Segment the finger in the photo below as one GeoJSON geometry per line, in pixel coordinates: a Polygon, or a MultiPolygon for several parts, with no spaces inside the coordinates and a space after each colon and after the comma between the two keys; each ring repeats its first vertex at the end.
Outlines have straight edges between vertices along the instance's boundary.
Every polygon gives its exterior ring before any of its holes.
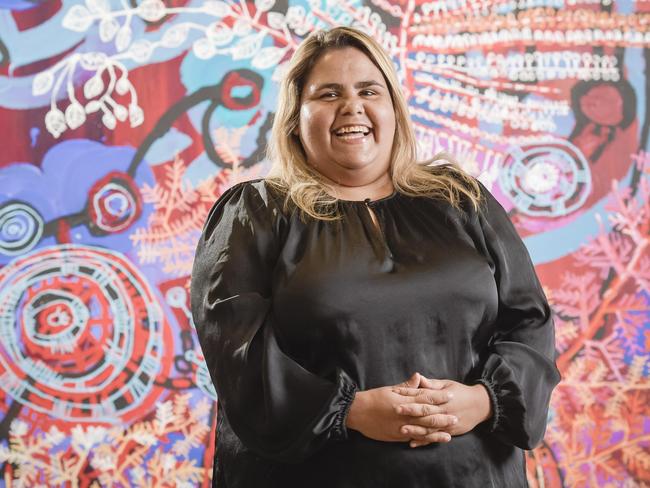
{"type": "Polygon", "coordinates": [[[413,403],[421,403],[433,405],[440,405],[448,402],[453,398],[453,394],[446,390],[442,390],[420,389],[420,394],[412,396],[413,403]]]}
{"type": "Polygon", "coordinates": [[[400,430],[401,434],[405,435],[412,439],[420,439],[429,434],[434,432],[434,430],[423,426],[417,425],[403,425],[400,430]]]}
{"type": "Polygon", "coordinates": [[[413,403],[403,404],[395,406],[395,410],[397,414],[409,416],[414,417],[422,417],[430,415],[438,414],[442,414],[446,413],[445,407],[437,405],[433,405],[424,403],[417,403],[413,403]]]}
{"type": "Polygon", "coordinates": [[[420,388],[439,389],[445,388],[447,386],[448,382],[444,380],[432,379],[427,378],[421,375],[420,376],[420,381],[419,386],[420,388]]]}
{"type": "Polygon", "coordinates": [[[444,432],[435,432],[430,434],[427,434],[424,438],[416,440],[411,440],[409,444],[412,448],[423,446],[432,443],[446,443],[451,441],[451,434],[444,432]]]}
{"type": "Polygon", "coordinates": [[[413,440],[422,440],[426,436],[433,433],[438,432],[445,432],[451,434],[449,431],[441,428],[435,428],[427,427],[420,425],[405,425],[400,428],[400,433],[407,436],[413,440]]]}
{"type": "Polygon", "coordinates": [[[398,385],[396,385],[397,387],[412,388],[417,388],[421,380],[421,376],[418,372],[414,372],[412,376],[403,382],[398,385]]]}
{"type": "Polygon", "coordinates": [[[458,418],[453,415],[429,415],[431,416],[422,417],[418,419],[415,423],[429,427],[433,428],[440,429],[451,427],[458,423],[458,418]]]}
{"type": "Polygon", "coordinates": [[[414,402],[431,404],[436,405],[447,402],[453,398],[453,393],[446,390],[436,390],[424,388],[416,388],[394,387],[391,391],[406,396],[414,397],[414,402]]]}
{"type": "Polygon", "coordinates": [[[446,429],[452,427],[458,423],[458,417],[451,415],[440,415],[433,415],[422,417],[415,418],[411,419],[409,424],[404,426],[408,427],[411,425],[415,425],[438,429],[446,429]]]}
{"type": "Polygon", "coordinates": [[[406,396],[417,396],[422,394],[426,391],[425,390],[415,387],[401,387],[397,386],[392,388],[392,392],[400,394],[406,396]]]}
{"type": "Polygon", "coordinates": [[[449,401],[453,398],[453,394],[446,390],[439,390],[423,389],[426,393],[419,396],[420,397],[415,397],[415,401],[422,401],[433,405],[437,405],[445,403],[449,401]]]}

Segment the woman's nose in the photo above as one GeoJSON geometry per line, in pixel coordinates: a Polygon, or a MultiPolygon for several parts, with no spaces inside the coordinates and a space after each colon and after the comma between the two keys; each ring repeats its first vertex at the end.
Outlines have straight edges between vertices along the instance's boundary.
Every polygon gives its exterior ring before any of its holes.
{"type": "Polygon", "coordinates": [[[341,108],[341,112],[343,115],[350,114],[359,114],[364,112],[364,107],[363,102],[360,98],[356,97],[349,97],[344,99],[343,98],[343,103],[341,108]]]}

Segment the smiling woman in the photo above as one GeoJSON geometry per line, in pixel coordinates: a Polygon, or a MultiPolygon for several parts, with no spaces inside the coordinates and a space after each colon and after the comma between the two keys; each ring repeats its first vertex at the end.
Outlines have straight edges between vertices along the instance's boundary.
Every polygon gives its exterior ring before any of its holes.
{"type": "Polygon", "coordinates": [[[394,109],[387,82],[381,72],[362,51],[352,46],[324,52],[309,74],[301,94],[300,123],[293,133],[299,137],[309,164],[328,180],[335,197],[352,200],[375,199],[391,194],[393,190],[389,169],[396,126],[394,109]]]}
{"type": "Polygon", "coordinates": [[[218,487],[304,487],[325,488],[526,486],[523,451],[539,444],[544,434],[550,393],[560,379],[554,361],[554,332],[550,309],[527,252],[503,208],[483,185],[451,163],[429,166],[417,162],[409,113],[390,59],[372,38],[353,29],[343,27],[310,35],[297,49],[281,88],[269,151],[274,166],[268,178],[237,184],[222,195],[210,213],[197,248],[191,283],[192,313],[206,361],[218,394],[218,427],[213,484],[218,487]]]}
{"type": "MultiPolygon", "coordinates": [[[[319,31],[308,37],[295,52],[286,75],[281,83],[271,139],[267,149],[268,157],[274,164],[265,181],[286,196],[285,211],[292,204],[301,211],[301,215],[323,220],[339,219],[341,215],[337,202],[343,199],[359,201],[379,198],[393,189],[405,195],[444,199],[457,209],[463,197],[477,210],[480,197],[480,190],[476,181],[454,166],[436,169],[417,163],[415,135],[411,125],[408,107],[391,60],[374,39],[354,29],[341,27],[327,31],[319,31]],[[322,158],[302,135],[306,128],[309,134],[317,130],[308,126],[309,117],[319,106],[309,102],[316,87],[321,91],[322,109],[328,99],[332,100],[330,115],[342,110],[337,116],[338,124],[350,123],[346,119],[369,119],[366,109],[380,117],[381,127],[371,127],[373,135],[366,143],[383,144],[391,137],[389,129],[394,124],[393,140],[370,168],[367,164],[361,169],[338,167],[338,171],[330,173],[319,171],[315,166],[322,158]],[[386,94],[390,99],[391,113],[384,112],[388,108],[386,94]],[[362,114],[350,114],[349,110],[362,110],[362,114]],[[388,157],[388,168],[381,157],[388,157]],[[357,104],[351,109],[349,103],[357,104]],[[357,100],[350,100],[352,94],[357,100]]],[[[332,137],[331,130],[339,127],[330,126],[321,128],[320,138],[332,137]]]]}

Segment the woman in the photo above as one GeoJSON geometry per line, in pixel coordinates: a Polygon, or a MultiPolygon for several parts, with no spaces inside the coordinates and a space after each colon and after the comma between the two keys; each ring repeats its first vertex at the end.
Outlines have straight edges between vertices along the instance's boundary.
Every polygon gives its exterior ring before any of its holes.
{"type": "Polygon", "coordinates": [[[391,60],[371,38],[348,27],[312,34],[297,49],[281,88],[269,150],[274,166],[269,178],[238,184],[226,191],[211,210],[198,246],[192,276],[192,309],[197,331],[219,398],[214,484],[220,488],[255,487],[517,487],[526,486],[523,451],[540,443],[544,433],[550,393],[560,378],[554,363],[554,337],[551,313],[527,252],[502,207],[479,182],[451,164],[429,167],[416,163],[415,140],[404,99],[391,60]]]}

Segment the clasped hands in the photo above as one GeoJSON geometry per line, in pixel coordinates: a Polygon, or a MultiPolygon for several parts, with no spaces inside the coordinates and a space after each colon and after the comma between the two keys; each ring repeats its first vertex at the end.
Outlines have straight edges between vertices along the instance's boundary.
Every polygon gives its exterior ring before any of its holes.
{"type": "Polygon", "coordinates": [[[437,442],[449,442],[452,436],[464,434],[492,416],[490,401],[486,388],[480,384],[470,386],[451,380],[428,379],[416,372],[406,381],[397,385],[378,388],[357,392],[349,411],[346,423],[347,427],[375,440],[399,442],[409,442],[411,447],[418,447],[437,442]]]}

